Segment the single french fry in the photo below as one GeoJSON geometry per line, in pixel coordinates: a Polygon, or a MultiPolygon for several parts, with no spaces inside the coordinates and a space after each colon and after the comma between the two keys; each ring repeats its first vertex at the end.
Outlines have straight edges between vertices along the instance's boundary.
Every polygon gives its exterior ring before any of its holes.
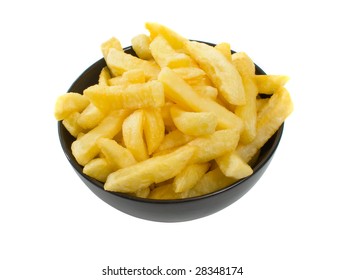
{"type": "Polygon", "coordinates": [[[111,78],[111,74],[109,69],[107,68],[109,67],[104,67],[101,71],[100,76],[99,74],[98,84],[101,85],[109,85],[109,81],[111,78]]]}
{"type": "Polygon", "coordinates": [[[233,178],[229,177],[226,177],[218,167],[214,169],[207,172],[196,184],[188,193],[188,197],[195,197],[200,196],[214,192],[219,190],[236,182],[237,180],[233,178]]]}
{"type": "Polygon", "coordinates": [[[109,112],[111,110],[122,109],[135,109],[151,107],[155,108],[162,107],[165,103],[165,98],[163,86],[159,81],[149,81],[149,82],[141,84],[142,83],[118,86],[105,86],[95,85],[91,86],[84,91],[84,95],[88,97],[90,101],[102,111],[105,112],[109,112]]]}
{"type": "Polygon", "coordinates": [[[289,78],[288,76],[282,75],[255,75],[255,77],[254,78],[258,88],[258,92],[261,93],[268,94],[272,94],[281,87],[282,87],[288,82],[289,78]]]}
{"type": "Polygon", "coordinates": [[[167,184],[167,183],[153,189],[150,193],[148,197],[148,198],[152,199],[163,200],[180,199],[186,197],[184,196],[187,196],[182,193],[176,193],[173,188],[173,186],[171,183],[167,184]]]}
{"type": "Polygon", "coordinates": [[[104,59],[106,60],[108,54],[110,49],[114,48],[115,49],[119,51],[123,52],[123,50],[122,46],[120,42],[117,38],[113,37],[111,37],[111,38],[101,44],[101,49],[104,59]]]}
{"type": "Polygon", "coordinates": [[[81,112],[89,105],[90,101],[85,96],[78,93],[70,92],[69,92],[58,97],[58,98],[55,104],[54,114],[56,119],[60,121],[66,118],[71,114],[75,112],[81,112]]]}
{"type": "Polygon", "coordinates": [[[190,159],[190,163],[203,163],[217,158],[221,156],[226,153],[234,151],[238,144],[240,136],[240,131],[233,129],[227,129],[225,130],[219,130],[210,135],[199,137],[189,142],[187,145],[192,146],[197,148],[191,160],[190,159]]]}
{"type": "Polygon", "coordinates": [[[257,152],[273,135],[276,132],[293,110],[293,104],[289,93],[283,86],[273,94],[265,107],[260,113],[257,117],[257,132],[256,136],[254,140],[248,144],[239,144],[236,150],[237,154],[247,163],[257,152]]]}
{"type": "MultiPolygon", "coordinates": [[[[112,78],[108,80],[108,85],[111,86],[127,86],[131,84],[143,83],[147,82],[146,81],[144,73],[142,69],[132,69],[125,72],[120,76],[117,76],[112,78]]],[[[101,85],[100,82],[99,85],[101,85]]]]}
{"type": "Polygon", "coordinates": [[[107,161],[111,167],[113,171],[122,168],[132,165],[136,163],[137,163],[132,153],[126,148],[118,144],[115,140],[106,138],[101,138],[97,140],[97,144],[100,149],[100,151],[104,156],[107,161]]]}
{"type": "Polygon", "coordinates": [[[144,83],[145,81],[145,75],[143,70],[141,69],[132,69],[127,71],[122,74],[122,77],[128,81],[128,83],[144,83]]]}
{"type": "Polygon", "coordinates": [[[144,71],[147,80],[151,80],[156,79],[159,72],[160,68],[155,61],[150,61],[144,60],[113,48],[109,50],[106,60],[108,68],[109,68],[113,76],[120,76],[125,72],[129,70],[136,69],[140,69],[144,71]]]}
{"type": "Polygon", "coordinates": [[[240,179],[248,176],[252,174],[253,172],[252,168],[234,151],[234,152],[227,153],[223,155],[216,159],[216,161],[220,169],[225,176],[230,177],[237,179],[240,179]]]}
{"type": "Polygon", "coordinates": [[[214,48],[218,50],[226,57],[229,62],[232,62],[232,59],[231,48],[230,44],[226,42],[224,42],[217,44],[214,48]]]}
{"type": "Polygon", "coordinates": [[[184,146],[171,153],[161,156],[152,157],[146,160],[125,168],[117,170],[109,175],[105,184],[103,185],[105,190],[117,192],[129,192],[131,193],[147,187],[154,183],[159,183],[174,177],[187,165],[195,150],[195,147],[189,146],[184,146]]]}
{"type": "Polygon", "coordinates": [[[84,129],[78,124],[78,120],[80,116],[80,114],[79,112],[75,112],[71,114],[68,117],[61,121],[64,126],[72,136],[76,138],[81,132],[84,132],[84,129]]]}
{"type": "Polygon", "coordinates": [[[180,53],[176,52],[164,37],[160,35],[157,35],[152,41],[150,45],[150,49],[153,57],[154,59],[161,68],[163,67],[167,67],[174,68],[191,66],[192,65],[192,61],[190,57],[184,53],[180,53]]]}
{"type": "Polygon", "coordinates": [[[149,60],[153,58],[150,50],[149,47],[151,41],[149,37],[145,34],[140,34],[132,38],[131,42],[134,50],[138,57],[145,60],[149,60]]]}
{"type": "Polygon", "coordinates": [[[188,135],[187,135],[176,129],[166,134],[163,140],[157,149],[157,152],[165,151],[166,150],[170,150],[181,146],[189,142],[194,139],[195,139],[195,137],[188,135]]]}
{"type": "Polygon", "coordinates": [[[256,132],[256,118],[257,114],[256,107],[256,98],[258,93],[258,89],[254,80],[255,66],[253,62],[250,57],[248,57],[246,53],[241,52],[233,54],[233,64],[239,72],[242,78],[244,88],[245,92],[245,97],[246,103],[243,105],[236,106],[234,113],[241,118],[243,122],[244,126],[243,130],[241,135],[240,142],[245,143],[249,143],[255,138],[256,132]]]}
{"type": "Polygon", "coordinates": [[[195,185],[207,171],[210,167],[210,163],[206,162],[207,163],[192,164],[185,167],[180,173],[175,176],[173,183],[173,188],[176,193],[180,193],[185,192],[189,190],[195,186],[195,185]]]}
{"type": "Polygon", "coordinates": [[[151,22],[147,22],[145,25],[146,29],[150,32],[150,37],[152,41],[156,36],[160,35],[164,37],[175,50],[177,50],[184,49],[184,45],[187,40],[187,39],[171,29],[165,26],[158,23],[151,22]]]}
{"type": "Polygon", "coordinates": [[[240,75],[236,69],[220,51],[213,47],[203,43],[191,41],[188,41],[185,45],[188,51],[188,53],[200,66],[207,74],[213,83],[218,88],[219,92],[228,103],[235,105],[244,105],[246,101],[244,89],[240,75]]]}
{"type": "Polygon", "coordinates": [[[106,180],[108,175],[113,172],[112,168],[111,167],[108,163],[105,158],[94,158],[85,165],[83,169],[83,173],[99,181],[104,183],[106,180]]]}
{"type": "Polygon", "coordinates": [[[195,85],[191,87],[201,96],[215,100],[216,100],[218,95],[218,91],[217,88],[214,87],[209,85],[195,85]]]}
{"type": "Polygon", "coordinates": [[[134,157],[137,161],[141,161],[145,160],[149,157],[148,154],[146,144],[144,140],[143,133],[143,129],[144,115],[143,110],[136,110],[125,119],[122,126],[123,141],[127,149],[132,153],[134,157]]]}
{"type": "Polygon", "coordinates": [[[107,138],[113,138],[121,130],[123,121],[130,112],[127,110],[119,110],[112,112],[101,121],[98,126],[97,126],[72,143],[71,149],[74,156],[77,161],[80,165],[84,166],[99,153],[99,148],[96,143],[98,139],[102,137],[107,138]]]}
{"type": "Polygon", "coordinates": [[[85,130],[89,130],[92,129],[99,124],[101,120],[105,117],[104,113],[97,108],[93,103],[90,103],[81,113],[77,120],[78,125],[85,130]]]}
{"type": "Polygon", "coordinates": [[[172,70],[177,73],[181,78],[187,81],[197,79],[201,79],[205,77],[206,77],[206,73],[201,69],[198,67],[179,67],[172,70]]]}
{"type": "Polygon", "coordinates": [[[195,136],[199,136],[208,135],[214,133],[217,126],[217,119],[216,115],[212,112],[188,112],[181,109],[176,105],[175,105],[170,108],[172,118],[174,123],[178,129],[182,132],[187,135],[195,136]]]}
{"type": "Polygon", "coordinates": [[[165,95],[184,109],[199,112],[210,112],[214,113],[217,117],[218,121],[218,128],[232,128],[241,130],[243,125],[241,119],[233,113],[213,100],[198,95],[187,82],[183,80],[180,76],[172,70],[166,67],[161,70],[161,71],[157,79],[162,82],[164,86],[165,91],[165,95]]]}
{"type": "Polygon", "coordinates": [[[232,55],[232,63],[238,71],[239,72],[241,76],[248,76],[253,78],[255,74],[255,66],[253,62],[249,56],[244,52],[237,52],[232,55]]]}
{"type": "Polygon", "coordinates": [[[144,116],[143,129],[147,147],[148,153],[149,155],[153,154],[160,145],[164,138],[165,134],[165,127],[163,118],[161,112],[160,108],[155,109],[153,108],[147,108],[142,112],[144,112],[144,116]]]}
{"type": "Polygon", "coordinates": [[[149,197],[151,191],[150,187],[145,187],[147,188],[143,188],[138,190],[134,193],[132,194],[135,196],[141,198],[148,198],[148,195],[149,197]]]}
{"type": "Polygon", "coordinates": [[[194,88],[196,87],[200,87],[213,86],[212,82],[210,80],[204,71],[198,67],[192,66],[190,67],[182,67],[171,69],[175,72],[184,80],[190,85],[194,88]]]}

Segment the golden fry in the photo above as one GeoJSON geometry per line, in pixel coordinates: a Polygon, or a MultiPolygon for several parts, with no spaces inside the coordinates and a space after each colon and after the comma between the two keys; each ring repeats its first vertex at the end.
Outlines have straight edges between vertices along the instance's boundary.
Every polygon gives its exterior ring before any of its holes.
{"type": "Polygon", "coordinates": [[[174,177],[187,165],[195,150],[195,148],[191,146],[183,146],[175,151],[165,155],[153,157],[128,167],[117,170],[109,175],[104,186],[105,190],[119,192],[134,192],[147,187],[154,183],[159,183],[174,177]]]}
{"type": "Polygon", "coordinates": [[[195,42],[189,42],[185,45],[190,55],[200,66],[207,74],[213,83],[218,89],[220,94],[228,103],[235,105],[244,105],[246,101],[244,89],[240,75],[236,69],[220,51],[213,47],[203,43],[195,42]]]}

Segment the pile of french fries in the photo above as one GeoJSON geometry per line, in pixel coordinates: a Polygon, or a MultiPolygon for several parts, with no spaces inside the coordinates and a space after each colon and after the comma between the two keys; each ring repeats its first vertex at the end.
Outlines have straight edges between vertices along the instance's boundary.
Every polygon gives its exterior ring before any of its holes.
{"type": "Polygon", "coordinates": [[[132,45],[137,57],[124,52],[119,40],[113,37],[101,45],[101,50],[107,66],[102,69],[98,83],[84,90],[83,94],[69,92],[58,97],[55,107],[55,116],[75,138],[71,147],[74,157],[82,167],[85,174],[104,183],[104,189],[108,191],[127,193],[139,197],[155,199],[180,199],[203,195],[218,190],[252,174],[252,163],[261,148],[278,129],[294,108],[289,93],[285,87],[288,77],[283,75],[255,75],[255,64],[245,52],[239,52],[232,54],[230,45],[226,42],[211,46],[207,44],[188,40],[174,31],[158,23],[145,23],[149,34],[139,34],[132,39],[132,45]],[[270,98],[261,98],[259,93],[268,94],[270,98]]]}

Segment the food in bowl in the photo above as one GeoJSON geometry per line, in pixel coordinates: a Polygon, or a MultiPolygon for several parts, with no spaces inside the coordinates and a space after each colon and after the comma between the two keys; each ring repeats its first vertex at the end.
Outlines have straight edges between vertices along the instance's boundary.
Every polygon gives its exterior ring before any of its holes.
{"type": "Polygon", "coordinates": [[[283,75],[255,75],[255,65],[249,56],[242,52],[233,53],[228,43],[213,45],[186,39],[179,34],[164,26],[156,23],[146,23],[149,35],[139,35],[133,38],[132,47],[137,56],[124,52],[119,40],[113,37],[102,44],[101,48],[106,65],[102,69],[97,83],[88,87],[81,92],[69,92],[60,96],[57,100],[55,108],[55,116],[75,139],[71,145],[71,151],[77,163],[83,167],[83,173],[103,183],[107,192],[124,193],[137,197],[160,200],[186,199],[212,193],[251,175],[253,171],[252,167],[261,148],[275,134],[292,111],[293,107],[290,95],[285,87],[288,77],[283,75]]]}

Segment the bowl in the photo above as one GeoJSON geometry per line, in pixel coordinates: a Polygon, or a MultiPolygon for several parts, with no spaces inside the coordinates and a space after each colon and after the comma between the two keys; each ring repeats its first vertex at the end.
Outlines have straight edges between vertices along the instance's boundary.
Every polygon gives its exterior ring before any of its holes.
{"type": "MultiPolygon", "coordinates": [[[[64,127],[60,120],[58,123],[58,134],[62,148],[69,162],[79,177],[92,192],[102,200],[118,210],[135,217],[147,220],[159,222],[180,222],[192,220],[204,217],[215,213],[227,207],[245,195],[257,182],[261,177],[269,165],[278,146],[283,132],[283,124],[278,130],[261,149],[260,154],[253,168],[253,174],[240,180],[233,184],[215,192],[198,197],[175,200],[157,200],[134,197],[123,193],[118,193],[105,191],[102,183],[86,175],[82,171],[83,167],[78,164],[71,152],[71,144],[75,140],[64,127]]],[[[68,91],[82,93],[84,89],[99,82],[98,81],[99,75],[102,69],[106,64],[104,59],[100,59],[83,72],[71,86],[68,91]]],[[[128,46],[124,51],[133,55],[135,55],[133,48],[128,46]]],[[[256,74],[266,74],[260,67],[256,65],[256,74]]],[[[206,44],[213,45],[211,43],[206,44]]]]}

